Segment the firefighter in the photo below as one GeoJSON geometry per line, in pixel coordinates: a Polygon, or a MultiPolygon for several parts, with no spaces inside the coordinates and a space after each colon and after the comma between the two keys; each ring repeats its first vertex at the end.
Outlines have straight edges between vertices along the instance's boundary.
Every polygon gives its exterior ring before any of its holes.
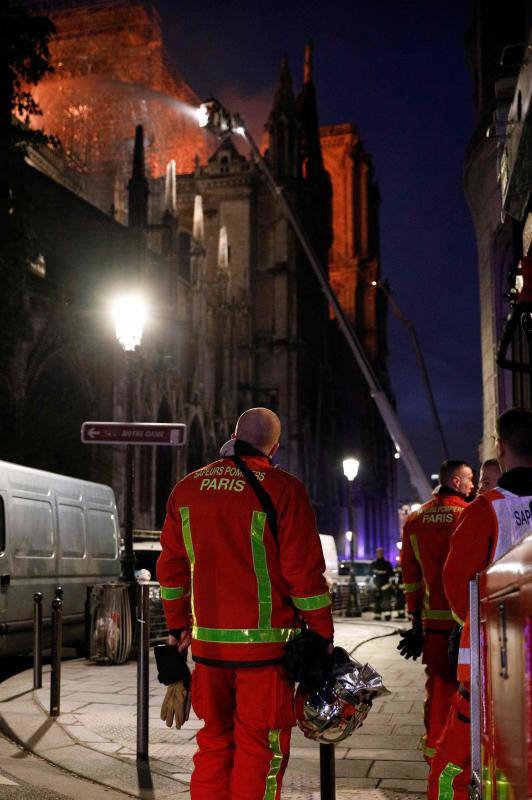
{"type": "Polygon", "coordinates": [[[488,459],[483,462],[480,468],[477,494],[480,495],[496,487],[501,474],[501,469],[497,459],[488,459]]]}
{"type": "Polygon", "coordinates": [[[464,511],[452,536],[449,554],[442,573],[445,589],[454,616],[463,627],[458,655],[458,687],[431,765],[428,793],[429,800],[467,800],[471,766],[470,749],[470,694],[469,603],[469,582],[532,530],[532,411],[528,409],[512,408],[499,416],[496,427],[496,455],[502,471],[497,487],[483,493],[464,511]]]}
{"type": "Polygon", "coordinates": [[[260,800],[280,797],[282,779],[288,761],[291,727],[295,724],[293,684],[289,681],[283,661],[287,644],[302,619],[326,653],[332,652],[333,627],[330,595],[323,575],[325,566],[314,514],[304,487],[297,478],[273,466],[271,460],[279,447],[280,421],[271,410],[256,407],[241,414],[232,439],[221,448],[222,458],[188,475],[174,487],[167,505],[167,513],[161,536],[162,552],[156,568],[171,642],[183,653],[190,643],[195,667],[192,677],[192,707],[205,726],[199,731],[190,791],[192,800],[260,800]]]}
{"type": "Polygon", "coordinates": [[[391,589],[391,581],[393,577],[393,568],[390,562],[384,558],[384,549],[379,546],[376,550],[376,559],[370,564],[370,571],[373,579],[374,593],[374,620],[381,620],[381,615],[384,611],[384,620],[391,620],[391,607],[390,603],[391,589]]]}
{"type": "Polygon", "coordinates": [[[405,611],[406,603],[404,589],[404,583],[402,575],[402,570],[400,566],[394,567],[394,574],[393,585],[395,601],[395,610],[397,619],[405,620],[406,616],[405,611]]]}
{"type": "Polygon", "coordinates": [[[440,469],[438,487],[433,498],[407,517],[403,530],[401,556],[401,563],[408,610],[412,616],[412,628],[401,634],[402,640],[398,648],[405,658],[422,656],[426,674],[424,717],[425,731],[421,744],[426,760],[431,761],[437,741],[445,723],[451,700],[457,688],[456,675],[448,660],[448,640],[452,629],[456,627],[443,587],[442,570],[449,551],[451,535],[459,516],[467,505],[466,499],[473,490],[473,471],[470,465],[461,460],[445,460],[440,469]]]}

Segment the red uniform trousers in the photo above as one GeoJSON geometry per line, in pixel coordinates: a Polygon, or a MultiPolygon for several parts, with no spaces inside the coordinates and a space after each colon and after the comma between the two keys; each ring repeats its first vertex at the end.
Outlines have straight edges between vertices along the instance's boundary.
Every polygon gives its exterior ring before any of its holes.
{"type": "Polygon", "coordinates": [[[194,757],[194,768],[190,788],[192,800],[279,800],[283,775],[288,761],[291,729],[295,723],[294,706],[294,686],[289,682],[284,666],[238,668],[234,669],[196,664],[192,679],[192,705],[197,716],[206,722],[197,735],[198,751],[194,757]]]}
{"type": "Polygon", "coordinates": [[[468,800],[469,795],[468,788],[471,777],[470,736],[470,700],[457,690],[455,694],[445,727],[437,744],[436,752],[432,760],[428,784],[428,800],[468,800]]]}
{"type": "Polygon", "coordinates": [[[443,731],[449,712],[452,700],[458,688],[458,683],[456,679],[456,668],[450,666],[448,658],[448,630],[435,631],[425,630],[423,650],[423,662],[426,666],[426,672],[427,678],[425,688],[424,720],[426,733],[422,740],[422,745],[425,757],[429,763],[435,751],[436,745],[443,731]]]}

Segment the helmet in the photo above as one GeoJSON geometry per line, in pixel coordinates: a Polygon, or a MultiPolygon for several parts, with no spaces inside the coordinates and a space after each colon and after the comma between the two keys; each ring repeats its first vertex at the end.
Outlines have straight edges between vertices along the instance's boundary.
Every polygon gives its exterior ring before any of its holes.
{"type": "Polygon", "coordinates": [[[348,653],[342,648],[336,647],[333,652],[331,669],[318,689],[307,690],[299,686],[296,693],[295,703],[297,724],[306,737],[324,743],[338,743],[352,734],[356,728],[360,727],[368,715],[373,699],[390,693],[384,686],[381,677],[370,664],[362,664],[350,658],[348,653]]]}

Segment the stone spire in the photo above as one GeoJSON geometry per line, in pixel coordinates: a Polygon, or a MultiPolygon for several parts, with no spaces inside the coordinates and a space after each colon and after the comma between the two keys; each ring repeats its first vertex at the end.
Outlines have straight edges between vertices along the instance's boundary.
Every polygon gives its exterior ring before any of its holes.
{"type": "Polygon", "coordinates": [[[322,229],[322,237],[329,247],[332,240],[331,224],[332,190],[329,176],[324,167],[320,138],[316,93],[313,77],[313,44],[310,40],[305,47],[304,70],[304,83],[296,101],[296,108],[299,130],[299,163],[300,173],[304,179],[311,196],[316,225],[322,229]]]}
{"type": "Polygon", "coordinates": [[[176,163],[174,159],[167,162],[165,178],[165,210],[173,215],[175,214],[177,202],[176,179],[176,163]]]}
{"type": "Polygon", "coordinates": [[[313,57],[314,45],[312,40],[309,40],[305,46],[304,69],[304,82],[305,84],[313,82],[313,57]]]}
{"type": "Polygon", "coordinates": [[[203,245],[204,239],[204,218],[202,197],[200,194],[196,194],[194,202],[193,221],[193,236],[197,243],[203,245]]]}
{"type": "Polygon", "coordinates": [[[303,175],[311,180],[323,170],[321,147],[320,143],[316,93],[313,78],[313,42],[308,42],[305,48],[304,73],[304,83],[296,102],[296,107],[300,125],[301,137],[301,155],[303,175]]]}
{"type": "Polygon", "coordinates": [[[268,119],[266,126],[269,136],[269,157],[275,176],[279,179],[294,177],[298,175],[298,145],[296,108],[287,56],[283,55],[280,66],[277,86],[274,96],[273,107],[268,119]]]}
{"type": "Polygon", "coordinates": [[[143,129],[142,125],[137,125],[135,133],[135,141],[134,148],[132,176],[128,184],[128,195],[129,227],[141,231],[145,230],[147,226],[148,216],[148,203],[149,189],[145,171],[143,129]]]}

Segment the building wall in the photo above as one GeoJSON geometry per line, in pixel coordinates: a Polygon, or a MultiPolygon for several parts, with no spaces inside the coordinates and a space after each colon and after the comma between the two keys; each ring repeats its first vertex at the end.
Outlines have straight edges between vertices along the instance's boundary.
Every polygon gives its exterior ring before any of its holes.
{"type": "MultiPolygon", "coordinates": [[[[467,49],[475,88],[474,97],[477,114],[476,127],[466,152],[464,173],[465,191],[474,224],[477,243],[479,278],[483,397],[483,434],[479,449],[480,459],[493,457],[495,421],[499,413],[514,405],[530,403],[530,377],[500,368],[495,359],[504,323],[509,311],[508,292],[519,261],[523,254],[522,232],[523,224],[504,213],[501,189],[501,159],[507,134],[506,121],[513,98],[521,62],[518,44],[527,41],[532,18],[532,12],[528,0],[514,0],[508,7],[482,0],[473,6],[471,25],[467,35],[467,49]]],[[[509,357],[517,357],[510,347],[509,357]]]]}

